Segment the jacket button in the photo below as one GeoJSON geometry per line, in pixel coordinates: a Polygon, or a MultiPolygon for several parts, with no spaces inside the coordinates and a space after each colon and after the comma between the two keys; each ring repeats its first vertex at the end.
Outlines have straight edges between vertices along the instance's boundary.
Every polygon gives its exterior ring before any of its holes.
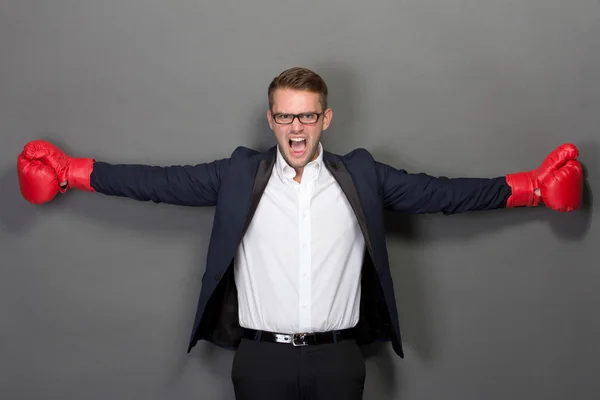
{"type": "Polygon", "coordinates": [[[219,281],[222,277],[222,273],[220,272],[216,274],[215,277],[215,281],[219,281]]]}

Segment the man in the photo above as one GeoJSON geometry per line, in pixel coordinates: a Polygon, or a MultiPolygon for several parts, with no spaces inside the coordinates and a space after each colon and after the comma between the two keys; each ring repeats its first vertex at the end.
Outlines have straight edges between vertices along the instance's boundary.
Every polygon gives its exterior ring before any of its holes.
{"type": "Polygon", "coordinates": [[[333,113],[327,102],[328,88],[319,75],[304,68],[291,68],[273,79],[268,89],[269,106],[266,117],[278,143],[264,154],[240,146],[227,158],[191,166],[114,165],[88,158],[72,158],[47,141],[29,142],[17,159],[21,194],[33,204],[42,204],[71,188],[140,200],[191,206],[216,206],[206,267],[188,352],[201,339],[236,351],[232,368],[232,379],[237,399],[362,399],[366,366],[358,345],[376,340],[390,340],[396,353],[403,358],[399,324],[385,241],[384,209],[408,213],[459,213],[468,211],[543,205],[563,213],[580,207],[582,192],[582,171],[576,146],[566,143],[551,153],[538,169],[494,178],[448,178],[408,173],[376,161],[362,148],[342,156],[325,151],[320,142],[321,133],[331,124],[333,113]]]}

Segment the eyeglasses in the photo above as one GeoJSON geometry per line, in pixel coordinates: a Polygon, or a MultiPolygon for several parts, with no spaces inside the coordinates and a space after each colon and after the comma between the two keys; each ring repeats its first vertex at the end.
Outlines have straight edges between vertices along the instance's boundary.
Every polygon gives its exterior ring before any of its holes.
{"type": "Polygon", "coordinates": [[[275,122],[279,124],[283,124],[285,125],[292,124],[296,117],[303,124],[312,124],[316,123],[322,114],[323,113],[309,113],[295,114],[279,113],[277,114],[273,114],[272,117],[275,122]]]}

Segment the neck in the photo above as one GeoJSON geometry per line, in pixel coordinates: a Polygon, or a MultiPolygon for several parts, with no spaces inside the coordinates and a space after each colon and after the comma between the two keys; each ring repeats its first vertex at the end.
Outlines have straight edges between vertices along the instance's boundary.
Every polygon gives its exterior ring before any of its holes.
{"type": "Polygon", "coordinates": [[[295,177],[293,178],[296,182],[300,183],[301,181],[304,169],[305,168],[294,168],[294,169],[296,173],[295,177]]]}

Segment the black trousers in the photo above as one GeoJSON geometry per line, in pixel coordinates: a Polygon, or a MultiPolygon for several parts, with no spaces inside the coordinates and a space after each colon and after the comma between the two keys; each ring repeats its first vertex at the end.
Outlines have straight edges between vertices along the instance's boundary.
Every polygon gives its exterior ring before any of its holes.
{"type": "Polygon", "coordinates": [[[233,360],[231,375],[236,400],[331,400],[335,399],[352,400],[362,400],[366,375],[365,359],[359,347],[354,340],[346,340],[336,343],[297,347],[290,344],[274,343],[243,338],[233,360]]]}

